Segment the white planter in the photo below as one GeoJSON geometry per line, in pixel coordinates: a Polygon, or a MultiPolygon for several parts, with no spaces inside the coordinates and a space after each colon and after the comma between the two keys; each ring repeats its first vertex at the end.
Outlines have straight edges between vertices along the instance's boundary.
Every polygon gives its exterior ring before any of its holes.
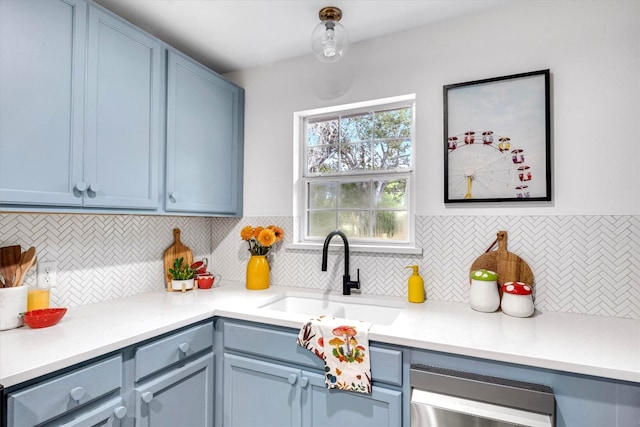
{"type": "Polygon", "coordinates": [[[0,288],[0,330],[4,330],[16,328],[23,325],[23,319],[20,314],[27,310],[27,302],[28,286],[16,286],[18,287],[0,288]]]}
{"type": "Polygon", "coordinates": [[[172,291],[181,291],[183,292],[188,290],[192,290],[194,287],[194,279],[192,278],[193,279],[183,280],[172,280],[171,283],[171,287],[172,291]]]}

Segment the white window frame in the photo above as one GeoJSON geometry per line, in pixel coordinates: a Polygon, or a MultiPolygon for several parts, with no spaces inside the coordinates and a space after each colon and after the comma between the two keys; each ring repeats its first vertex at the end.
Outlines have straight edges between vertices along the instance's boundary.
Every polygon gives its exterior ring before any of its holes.
{"type": "Polygon", "coordinates": [[[287,245],[288,249],[321,250],[324,242],[324,238],[306,238],[306,209],[307,203],[306,182],[306,124],[309,119],[320,119],[334,117],[338,114],[345,115],[374,110],[408,107],[412,107],[411,152],[411,168],[400,171],[355,171],[351,173],[326,175],[328,179],[336,178],[340,181],[346,181],[358,178],[407,176],[407,239],[402,241],[383,240],[367,241],[349,241],[350,251],[359,252],[422,254],[422,248],[415,248],[415,190],[416,148],[415,119],[416,115],[415,94],[399,96],[297,112],[293,116],[293,151],[294,155],[293,164],[293,182],[294,192],[293,209],[294,229],[293,242],[287,245]]]}

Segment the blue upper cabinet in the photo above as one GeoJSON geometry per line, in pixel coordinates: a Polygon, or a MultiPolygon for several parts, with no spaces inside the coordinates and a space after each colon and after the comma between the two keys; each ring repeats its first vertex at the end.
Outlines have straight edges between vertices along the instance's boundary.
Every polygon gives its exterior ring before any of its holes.
{"type": "Polygon", "coordinates": [[[167,58],[167,105],[165,199],[165,210],[172,212],[190,212],[206,214],[237,216],[242,214],[243,134],[244,121],[244,90],[228,82],[215,73],[179,53],[169,50],[167,58]]]}
{"type": "Polygon", "coordinates": [[[81,206],[82,198],[74,195],[74,187],[83,180],[83,114],[86,25],[86,4],[79,0],[52,0],[4,1],[0,2],[0,204],[81,206]]]}
{"type": "Polygon", "coordinates": [[[0,209],[14,211],[105,212],[240,216],[242,209],[244,91],[203,66],[173,50],[167,51],[162,42],[100,7],[84,0],[0,0],[0,209]]]}
{"type": "Polygon", "coordinates": [[[161,68],[162,64],[162,45],[160,41],[99,9],[90,6],[88,32],[86,118],[85,165],[84,182],[87,188],[84,206],[125,208],[156,209],[158,204],[158,180],[162,94],[161,68]]]}

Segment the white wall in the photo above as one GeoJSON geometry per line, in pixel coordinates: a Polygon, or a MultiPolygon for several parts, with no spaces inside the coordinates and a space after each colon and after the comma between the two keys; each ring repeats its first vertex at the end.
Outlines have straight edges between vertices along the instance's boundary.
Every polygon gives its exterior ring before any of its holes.
{"type": "Polygon", "coordinates": [[[292,147],[293,112],[302,110],[411,93],[417,94],[416,120],[418,198],[417,215],[638,215],[640,211],[640,0],[536,1],[521,2],[489,11],[353,45],[342,63],[321,64],[312,55],[226,75],[246,89],[244,216],[291,216],[293,196],[292,147]],[[538,70],[551,69],[552,87],[553,202],[526,205],[446,206],[443,202],[443,130],[442,85],[538,70]]]}

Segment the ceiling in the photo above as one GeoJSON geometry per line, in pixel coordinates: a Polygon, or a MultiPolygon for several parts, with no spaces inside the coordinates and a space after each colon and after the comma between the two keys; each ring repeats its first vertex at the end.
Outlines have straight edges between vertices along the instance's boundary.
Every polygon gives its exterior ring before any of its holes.
{"type": "Polygon", "coordinates": [[[347,30],[351,44],[361,41],[506,4],[518,0],[94,0],[99,4],[121,16],[220,73],[250,68],[311,53],[310,44],[310,33],[319,22],[318,13],[323,6],[337,6],[343,10],[342,23],[347,30]]]}

